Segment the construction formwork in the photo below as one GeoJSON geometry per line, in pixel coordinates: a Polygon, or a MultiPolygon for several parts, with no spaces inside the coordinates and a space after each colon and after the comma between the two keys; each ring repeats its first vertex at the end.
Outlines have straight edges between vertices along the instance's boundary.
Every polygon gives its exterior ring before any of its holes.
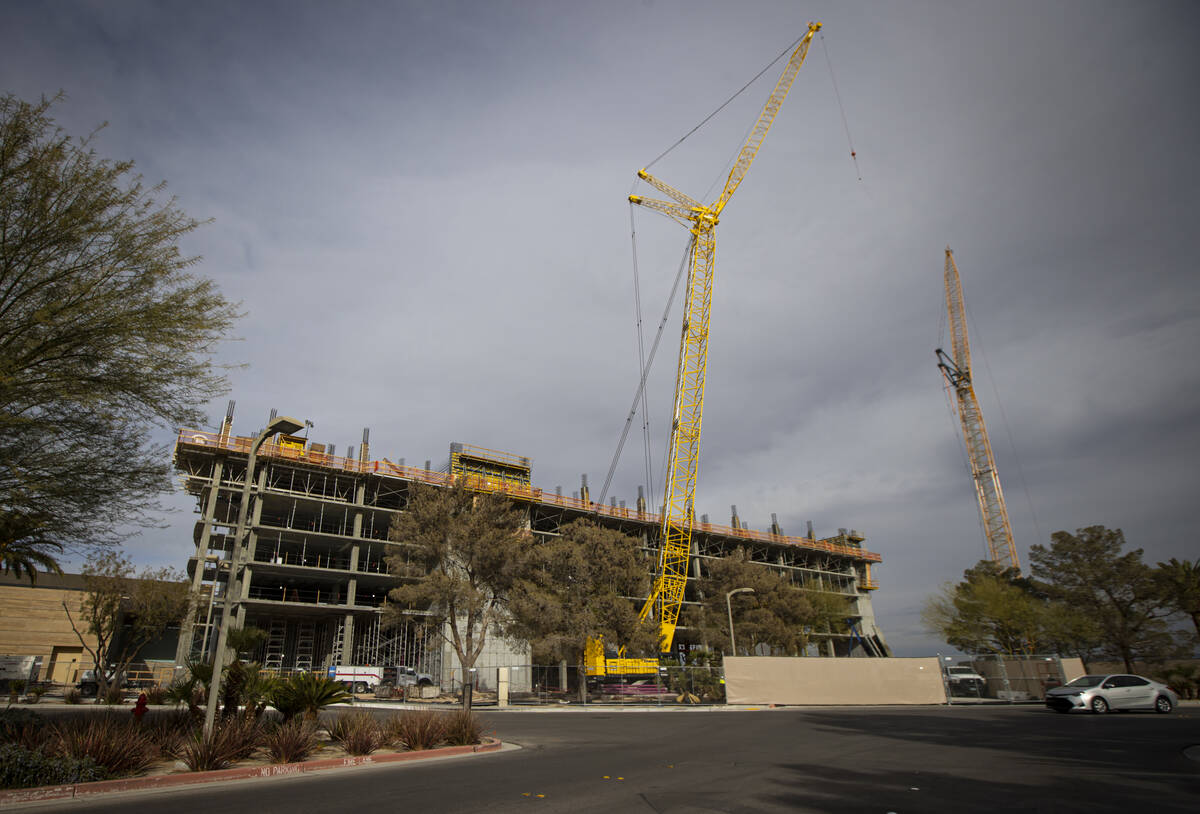
{"type": "MultiPolygon", "coordinates": [[[[450,681],[458,660],[428,618],[417,613],[385,626],[383,606],[394,581],[385,559],[405,545],[387,540],[392,517],[405,508],[413,483],[447,486],[455,476],[469,476],[474,487],[503,492],[525,509],[527,526],[536,535],[556,535],[564,524],[583,517],[640,538],[650,561],[656,558],[660,516],[646,511],[642,498],[632,510],[620,504],[603,505],[590,501],[585,483],[579,494],[569,497],[532,486],[529,459],[453,443],[447,465],[440,470],[369,458],[366,432],[358,455],[336,456],[333,447],[287,436],[268,440],[258,451],[247,519],[241,590],[233,612],[238,623],[266,629],[269,637],[254,658],[277,672],[323,670],[334,664],[404,664],[450,681]]],[[[176,663],[210,655],[215,647],[252,438],[232,435],[232,409],[219,432],[180,431],[173,458],[185,490],[196,498],[198,514],[188,568],[191,589],[188,617],[182,626],[176,663]]],[[[863,536],[846,529],[829,538],[785,536],[773,520],[769,533],[747,529],[734,514],[730,526],[715,525],[703,516],[693,532],[691,576],[703,575],[707,562],[743,547],[751,561],[845,598],[849,633],[817,635],[823,656],[888,656],[887,645],[875,623],[869,593],[876,588],[869,569],[881,557],[862,548],[863,536]]],[[[528,649],[496,642],[487,659],[489,666],[530,663],[528,649]]],[[[687,648],[687,628],[680,627],[676,639],[687,648]]]]}

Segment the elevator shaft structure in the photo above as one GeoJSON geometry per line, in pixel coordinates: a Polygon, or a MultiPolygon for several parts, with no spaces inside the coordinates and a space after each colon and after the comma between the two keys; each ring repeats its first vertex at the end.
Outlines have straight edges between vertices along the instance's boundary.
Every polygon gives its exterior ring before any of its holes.
{"type": "Polygon", "coordinates": [[[952,355],[947,355],[941,347],[935,350],[938,366],[954,392],[991,561],[1005,568],[1021,569],[1005,502],[984,420],[972,382],[970,353],[964,303],[959,273],[951,249],[946,247],[944,274],[946,303],[952,355]]]}

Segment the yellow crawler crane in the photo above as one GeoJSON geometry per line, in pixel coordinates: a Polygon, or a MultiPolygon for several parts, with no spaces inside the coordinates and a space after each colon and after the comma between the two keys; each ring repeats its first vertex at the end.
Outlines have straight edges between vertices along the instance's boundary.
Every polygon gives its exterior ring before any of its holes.
{"type": "Polygon", "coordinates": [[[958,269],[951,250],[948,246],[945,252],[945,292],[952,351],[952,358],[940,348],[935,350],[939,368],[954,391],[991,560],[1002,567],[1020,568],[1006,506],[981,410],[972,383],[970,354],[962,289],[958,269]]]}
{"type": "Polygon", "coordinates": [[[715,230],[719,216],[748,172],[805,59],[812,39],[821,28],[821,23],[809,23],[808,31],[794,50],[739,155],[720,194],[712,204],[706,206],[640,169],[637,176],[673,200],[667,201],[631,195],[629,201],[665,214],[690,229],[692,239],[676,385],[660,542],[661,551],[656,580],[640,615],[645,620],[657,609],[661,635],[661,651],[670,652],[684,596],[693,522],[708,348],[711,296],[714,270],[715,230]]]}

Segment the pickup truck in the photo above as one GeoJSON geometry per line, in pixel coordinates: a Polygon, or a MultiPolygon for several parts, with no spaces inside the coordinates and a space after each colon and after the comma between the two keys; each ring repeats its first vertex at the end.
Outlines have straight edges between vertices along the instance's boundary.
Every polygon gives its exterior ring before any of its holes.
{"type": "Polygon", "coordinates": [[[986,678],[977,673],[972,666],[947,666],[945,669],[948,686],[951,695],[983,697],[986,686],[986,678]]]}
{"type": "MultiPolygon", "coordinates": [[[[84,670],[80,675],[76,688],[80,691],[81,695],[88,698],[97,697],[99,689],[99,684],[94,670],[84,670]]],[[[116,686],[125,687],[127,682],[115,671],[108,676],[108,682],[109,686],[118,685],[116,686]]]]}
{"type": "Polygon", "coordinates": [[[359,666],[336,665],[328,667],[327,678],[343,683],[354,693],[364,693],[372,691],[382,683],[388,683],[395,687],[412,686],[431,686],[434,682],[429,674],[419,672],[409,666],[359,666]]]}

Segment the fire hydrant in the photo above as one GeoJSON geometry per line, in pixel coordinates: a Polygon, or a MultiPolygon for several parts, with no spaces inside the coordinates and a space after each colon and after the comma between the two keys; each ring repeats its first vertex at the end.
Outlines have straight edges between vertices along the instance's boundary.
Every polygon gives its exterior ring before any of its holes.
{"type": "Polygon", "coordinates": [[[140,722],[143,716],[147,712],[148,700],[146,695],[143,691],[139,696],[134,706],[131,711],[136,720],[140,722]]]}

